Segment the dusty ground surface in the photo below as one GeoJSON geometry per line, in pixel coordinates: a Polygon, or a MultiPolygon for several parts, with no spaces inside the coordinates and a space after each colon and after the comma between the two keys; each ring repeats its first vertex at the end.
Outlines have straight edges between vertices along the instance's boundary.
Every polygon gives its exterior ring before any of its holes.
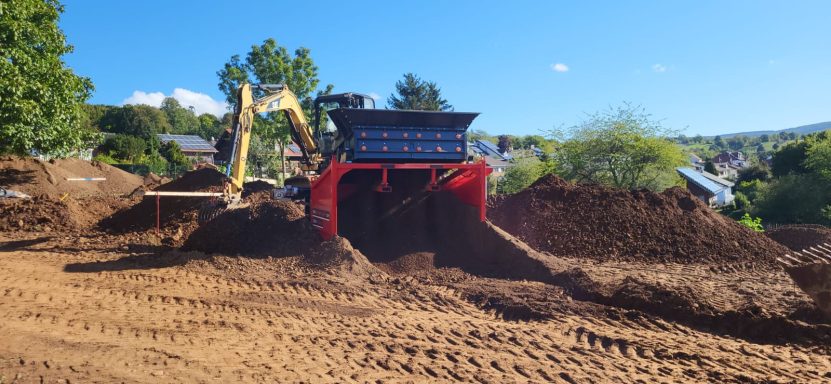
{"type": "MultiPolygon", "coordinates": [[[[421,205],[374,223],[370,204],[353,204],[342,226],[354,230],[346,237],[324,242],[312,231],[300,205],[271,201],[267,186],[245,197],[243,207],[223,213],[201,227],[195,219],[205,200],[172,198],[162,201],[162,232],[154,234],[154,202],[141,200],[129,192],[141,189],[180,190],[218,190],[223,180],[215,170],[198,170],[166,184],[153,180],[119,182],[118,173],[100,164],[0,159],[0,182],[29,183],[37,199],[0,205],[0,383],[15,382],[556,382],[572,383],[643,382],[831,382],[831,324],[772,260],[787,249],[765,237],[734,226],[677,190],[658,195],[642,192],[610,193],[602,189],[571,186],[553,180],[513,199],[496,202],[495,221],[509,219],[506,209],[537,208],[528,222],[504,222],[502,228],[528,240],[535,249],[491,224],[478,222],[476,211],[439,192],[421,201],[421,205]],[[115,175],[82,191],[60,181],[60,174],[97,170],[115,175]],[[713,243],[718,237],[700,235],[716,231],[725,241],[713,243]],[[638,222],[623,223],[625,217],[636,217],[638,222]]],[[[790,232],[780,231],[776,240],[787,244],[790,232]]]]}
{"type": "MultiPolygon", "coordinates": [[[[99,234],[7,233],[0,235],[0,372],[4,382],[240,382],[443,382],[448,381],[495,382],[818,382],[831,381],[831,364],[826,350],[814,340],[791,342],[757,342],[638,311],[574,299],[568,289],[551,284],[476,277],[455,269],[427,270],[410,277],[378,274],[358,278],[341,272],[310,267],[298,258],[263,259],[183,253],[152,245],[153,239],[99,234]]],[[[589,267],[591,278],[607,281],[633,276],[648,282],[651,277],[670,284],[704,286],[694,296],[736,290],[727,296],[701,297],[716,306],[733,307],[743,305],[742,290],[758,291],[773,300],[791,291],[794,303],[804,300],[782,279],[765,282],[751,271],[729,272],[714,281],[715,272],[702,277],[689,273],[675,280],[656,275],[685,272],[708,273],[705,269],[683,271],[690,266],[621,270],[624,264],[589,267]]],[[[554,263],[573,262],[558,258],[554,263]]]]}

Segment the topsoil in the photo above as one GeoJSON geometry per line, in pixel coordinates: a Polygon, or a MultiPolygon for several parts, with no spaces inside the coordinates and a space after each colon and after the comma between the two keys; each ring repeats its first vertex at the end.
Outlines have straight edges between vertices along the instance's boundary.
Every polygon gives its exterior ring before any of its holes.
{"type": "Polygon", "coordinates": [[[689,263],[723,263],[746,262],[774,265],[776,257],[788,252],[786,248],[760,234],[754,232],[714,211],[686,191],[676,187],[658,194],[647,190],[618,190],[596,185],[571,184],[552,174],[542,178],[524,191],[492,201],[489,217],[497,225],[523,240],[536,249],[559,256],[592,258],[602,260],[645,261],[689,263]]]}
{"type": "Polygon", "coordinates": [[[801,251],[818,245],[827,244],[831,244],[831,228],[826,227],[819,225],[789,225],[766,231],[765,234],[770,238],[794,251],[801,251]]]}
{"type": "Polygon", "coordinates": [[[70,158],[66,159],[54,159],[46,161],[33,158],[9,157],[2,157],[0,161],[0,187],[23,192],[32,196],[47,195],[58,198],[68,194],[70,198],[103,197],[118,197],[128,194],[138,187],[144,184],[143,178],[116,168],[104,163],[70,158]],[[105,181],[69,181],[68,178],[105,178],[105,181]]]}
{"type": "Polygon", "coordinates": [[[99,220],[125,205],[124,196],[144,183],[142,177],[128,173],[104,163],[87,161],[78,159],[55,159],[47,161],[32,158],[4,157],[0,159],[0,187],[29,194],[33,199],[0,199],[0,231],[43,231],[47,232],[55,230],[68,231],[92,227],[99,220]],[[102,181],[70,181],[71,178],[106,178],[102,181]]]}
{"type": "Polygon", "coordinates": [[[183,245],[183,250],[194,250],[231,255],[239,254],[259,256],[286,257],[299,255],[305,250],[318,244],[320,240],[306,218],[302,207],[296,203],[282,200],[255,199],[248,206],[226,211],[193,232],[183,245]]]}

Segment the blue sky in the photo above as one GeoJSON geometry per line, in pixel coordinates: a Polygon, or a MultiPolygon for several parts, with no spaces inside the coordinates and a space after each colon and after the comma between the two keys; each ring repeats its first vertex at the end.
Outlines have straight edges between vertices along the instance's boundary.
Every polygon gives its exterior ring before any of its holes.
{"type": "Polygon", "coordinates": [[[92,78],[97,88],[92,103],[121,104],[126,100],[154,102],[162,95],[173,95],[206,111],[222,107],[214,102],[225,99],[217,87],[216,71],[234,54],[244,55],[251,46],[271,37],[291,50],[301,46],[311,49],[322,83],[333,83],[337,92],[353,91],[380,95],[382,105],[404,72],[413,72],[440,85],[444,96],[459,111],[482,112],[472,127],[494,133],[535,134],[553,127],[575,125],[589,113],[626,101],[641,105],[667,126],[685,131],[687,135],[777,129],[831,120],[831,33],[828,29],[831,1],[576,1],[572,2],[406,1],[313,2],[269,1],[220,2],[208,1],[117,1],[65,0],[66,9],[60,24],[76,51],[65,59],[76,72],[92,78]]]}

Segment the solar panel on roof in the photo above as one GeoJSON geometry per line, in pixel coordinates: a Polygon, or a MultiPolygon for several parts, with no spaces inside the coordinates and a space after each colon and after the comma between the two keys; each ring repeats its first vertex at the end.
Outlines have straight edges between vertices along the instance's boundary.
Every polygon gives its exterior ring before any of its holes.
{"type": "Polygon", "coordinates": [[[677,170],[680,174],[700,187],[714,194],[718,193],[726,188],[703,176],[702,174],[691,168],[677,168],[677,170]]]}

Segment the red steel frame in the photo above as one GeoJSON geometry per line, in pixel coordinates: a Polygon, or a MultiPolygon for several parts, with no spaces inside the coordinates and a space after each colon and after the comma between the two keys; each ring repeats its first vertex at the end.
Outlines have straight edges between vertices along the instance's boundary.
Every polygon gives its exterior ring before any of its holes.
{"type": "Polygon", "coordinates": [[[480,220],[485,221],[486,199],[486,187],[487,177],[492,171],[483,160],[475,163],[358,163],[340,163],[333,159],[327,169],[311,183],[311,191],[310,212],[312,225],[319,230],[324,239],[329,239],[337,235],[338,209],[338,187],[341,177],[352,170],[381,170],[381,178],[379,192],[389,191],[390,186],[387,182],[388,171],[392,169],[399,170],[431,170],[431,180],[427,190],[436,191],[443,189],[450,191],[465,204],[471,205],[479,208],[480,214],[480,220]],[[437,181],[437,170],[454,170],[441,181],[441,186],[437,181]]]}

